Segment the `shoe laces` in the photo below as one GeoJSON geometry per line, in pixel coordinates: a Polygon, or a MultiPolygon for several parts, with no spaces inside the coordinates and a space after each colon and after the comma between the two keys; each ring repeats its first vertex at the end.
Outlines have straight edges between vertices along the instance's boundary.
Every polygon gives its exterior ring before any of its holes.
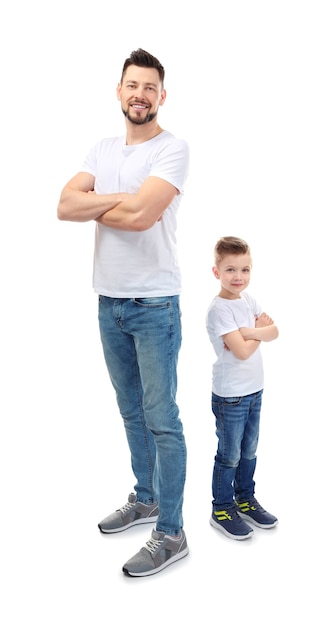
{"type": "Polygon", "coordinates": [[[127,512],[130,509],[137,503],[133,502],[127,502],[126,504],[121,507],[120,508],[119,510],[123,513],[127,512]]]}
{"type": "Polygon", "coordinates": [[[146,543],[146,544],[145,548],[152,554],[158,549],[163,542],[162,540],[158,540],[151,537],[146,543]]]}

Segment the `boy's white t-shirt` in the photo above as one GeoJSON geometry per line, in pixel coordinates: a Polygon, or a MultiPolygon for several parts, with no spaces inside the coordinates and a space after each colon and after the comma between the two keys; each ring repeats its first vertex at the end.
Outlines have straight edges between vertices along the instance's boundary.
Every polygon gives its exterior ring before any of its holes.
{"type": "Polygon", "coordinates": [[[212,378],[212,392],[221,397],[238,397],[248,395],[263,389],[264,379],[262,357],[260,347],[246,360],[239,359],[230,351],[224,349],[223,335],[237,330],[242,327],[255,327],[255,315],[258,316],[263,312],[260,306],[248,293],[242,292],[240,298],[233,300],[225,299],[218,296],[214,298],[207,311],[206,324],[208,334],[218,359],[213,363],[212,378]]]}
{"type": "Polygon", "coordinates": [[[175,186],[179,192],[164,213],[161,220],[148,230],[140,232],[121,231],[96,223],[93,281],[94,291],[101,295],[121,298],[166,296],[179,294],[181,290],[181,276],[177,253],[176,233],[177,223],[176,217],[189,167],[189,145],[183,140],[177,139],[166,130],[150,140],[138,145],[126,145],[125,137],[105,138],[95,145],[86,157],[82,170],[95,176],[95,192],[99,194],[123,192],[135,193],[148,176],[160,177],[175,186]]]}

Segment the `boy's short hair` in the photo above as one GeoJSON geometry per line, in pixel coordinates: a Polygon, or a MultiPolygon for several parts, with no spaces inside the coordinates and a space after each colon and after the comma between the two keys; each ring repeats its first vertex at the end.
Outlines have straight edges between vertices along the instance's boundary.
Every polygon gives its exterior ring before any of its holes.
{"type": "Polygon", "coordinates": [[[220,263],[223,257],[230,254],[236,255],[243,254],[250,254],[250,250],[249,246],[246,241],[240,238],[232,236],[227,236],[219,239],[216,244],[214,250],[215,261],[216,267],[220,263]]]}

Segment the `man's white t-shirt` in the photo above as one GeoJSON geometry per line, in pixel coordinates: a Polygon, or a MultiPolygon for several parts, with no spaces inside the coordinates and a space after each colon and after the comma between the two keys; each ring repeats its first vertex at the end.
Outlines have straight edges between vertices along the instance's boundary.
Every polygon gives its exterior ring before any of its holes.
{"type": "Polygon", "coordinates": [[[123,192],[135,193],[148,176],[159,177],[169,182],[177,188],[179,192],[164,213],[161,220],[148,230],[140,232],[121,231],[96,223],[93,281],[94,291],[101,295],[121,298],[167,296],[178,295],[181,291],[181,278],[177,252],[176,232],[177,224],[176,217],[189,167],[189,148],[185,141],[176,138],[166,130],[150,140],[138,145],[126,145],[125,137],[105,138],[95,145],[86,157],[82,170],[95,176],[95,193],[100,194],[123,192]]]}
{"type": "Polygon", "coordinates": [[[225,349],[222,336],[243,327],[255,327],[255,316],[259,316],[263,312],[260,306],[248,293],[242,292],[240,298],[232,300],[222,298],[218,296],[214,298],[207,311],[206,324],[208,334],[218,359],[213,363],[212,378],[212,392],[221,397],[238,397],[248,395],[263,389],[264,379],[262,357],[260,347],[246,360],[238,359],[232,352],[225,349]]]}

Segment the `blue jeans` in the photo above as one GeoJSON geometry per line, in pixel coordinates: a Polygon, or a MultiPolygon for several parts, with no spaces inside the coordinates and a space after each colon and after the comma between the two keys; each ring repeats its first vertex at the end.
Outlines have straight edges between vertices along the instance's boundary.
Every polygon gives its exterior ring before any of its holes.
{"type": "Polygon", "coordinates": [[[138,500],[144,503],[159,502],[159,512],[156,529],[171,535],[178,535],[183,525],[182,511],[184,487],[186,476],[186,447],[182,423],[179,417],[179,409],[176,403],[178,354],[181,346],[181,322],[179,296],[140,298],[113,298],[99,295],[99,326],[106,363],[124,425],[131,456],[132,469],[137,482],[134,487],[138,500]]]}
{"type": "Polygon", "coordinates": [[[212,484],[213,504],[213,511],[226,509],[234,504],[235,499],[240,502],[250,499],[254,494],[255,485],[254,476],[256,465],[256,456],[259,434],[260,415],[263,389],[255,393],[241,397],[232,397],[224,398],[212,393],[212,410],[216,418],[216,434],[219,441],[214,463],[212,484]]]}

